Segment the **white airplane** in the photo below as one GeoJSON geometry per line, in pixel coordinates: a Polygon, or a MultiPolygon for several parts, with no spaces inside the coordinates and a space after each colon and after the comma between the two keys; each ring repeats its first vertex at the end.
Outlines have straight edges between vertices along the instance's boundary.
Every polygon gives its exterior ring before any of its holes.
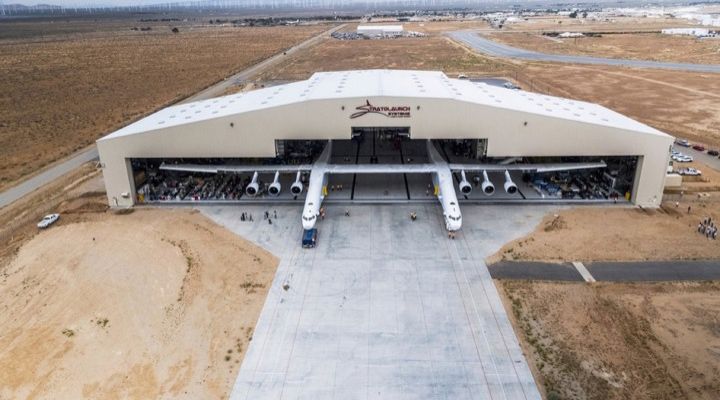
{"type": "Polygon", "coordinates": [[[291,187],[291,192],[295,195],[302,194],[303,186],[300,177],[303,172],[310,172],[309,184],[302,216],[303,229],[311,229],[315,227],[322,203],[327,195],[328,176],[332,174],[399,174],[418,173],[431,174],[434,187],[434,194],[441,204],[446,230],[456,231],[462,228],[462,217],[453,181],[453,172],[459,172],[461,178],[458,186],[462,194],[469,195],[473,188],[466,178],[466,171],[481,173],[483,177],[481,188],[484,194],[489,196],[495,193],[495,187],[488,177],[487,171],[503,171],[505,176],[504,189],[508,194],[515,194],[518,190],[517,185],[511,180],[510,171],[539,172],[549,172],[607,167],[603,162],[541,164],[453,164],[446,162],[429,139],[427,149],[430,162],[422,164],[329,164],[333,141],[328,142],[318,158],[313,164],[295,165],[211,165],[189,164],[162,164],[159,169],[173,171],[183,171],[207,173],[253,173],[253,177],[245,190],[247,195],[254,196],[259,193],[258,172],[275,172],[273,183],[268,188],[269,195],[278,196],[282,188],[278,178],[280,173],[296,173],[296,178],[291,187]]]}

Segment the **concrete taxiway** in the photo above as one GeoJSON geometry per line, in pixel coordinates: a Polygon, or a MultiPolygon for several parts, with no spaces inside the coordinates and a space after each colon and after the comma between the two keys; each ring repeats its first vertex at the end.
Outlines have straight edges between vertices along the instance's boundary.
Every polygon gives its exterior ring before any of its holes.
{"type": "Polygon", "coordinates": [[[486,257],[507,241],[530,232],[551,206],[467,206],[463,208],[464,229],[451,241],[442,227],[440,207],[436,204],[348,205],[350,216],[345,216],[345,205],[328,205],[327,217],[319,223],[318,248],[301,249],[300,207],[224,206],[198,207],[210,218],[275,253],[281,260],[231,396],[232,400],[253,399],[541,399],[540,395],[484,261],[486,257]],[[261,217],[266,209],[277,210],[278,216],[271,225],[261,217]],[[239,216],[243,212],[253,213],[255,222],[241,222],[239,216]],[[418,221],[412,222],[409,217],[411,210],[418,213],[418,221]]]}
{"type": "Polygon", "coordinates": [[[533,61],[543,61],[567,63],[620,66],[636,68],[653,68],[697,72],[720,73],[720,65],[665,62],[595,57],[542,53],[504,45],[483,37],[472,31],[457,31],[448,33],[450,37],[469,46],[475,50],[491,56],[512,58],[533,61]]]}

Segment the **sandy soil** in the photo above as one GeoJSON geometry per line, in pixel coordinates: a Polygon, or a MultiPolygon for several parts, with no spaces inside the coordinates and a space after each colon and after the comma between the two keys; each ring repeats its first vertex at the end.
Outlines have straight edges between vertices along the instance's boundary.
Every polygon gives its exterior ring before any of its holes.
{"type": "Polygon", "coordinates": [[[582,207],[563,210],[546,216],[533,233],[507,244],[487,261],[492,262],[499,260],[571,261],[625,261],[691,259],[720,259],[720,241],[709,240],[697,233],[696,229],[699,222],[708,216],[720,222],[720,202],[716,196],[699,202],[695,196],[687,194],[676,209],[673,202],[664,203],[658,210],[645,210],[637,208],[582,207]],[[691,214],[687,213],[687,207],[691,205],[691,214]]]}
{"type": "Polygon", "coordinates": [[[676,137],[686,137],[691,140],[720,147],[720,113],[716,112],[717,104],[720,99],[720,80],[716,74],[703,74],[674,71],[652,70],[638,70],[614,67],[579,66],[558,64],[520,63],[515,76],[524,88],[528,90],[597,103],[629,116],[676,137]]]}
{"type": "Polygon", "coordinates": [[[720,40],[703,40],[689,37],[665,35],[658,33],[630,34],[607,34],[600,37],[587,37],[563,39],[557,38],[550,38],[539,34],[527,32],[521,33],[510,33],[504,32],[488,34],[490,39],[516,47],[548,53],[580,55],[615,58],[696,63],[713,64],[720,64],[720,40]]]}
{"type": "Polygon", "coordinates": [[[551,283],[516,281],[496,281],[505,305],[537,381],[543,386],[548,398],[577,399],[717,399],[720,392],[720,283],[617,284],[551,283]]]}
{"type": "Polygon", "coordinates": [[[102,211],[104,196],[91,194],[64,203],[62,221],[28,241],[0,272],[0,385],[0,398],[135,398],[226,398],[232,386],[276,268],[277,260],[267,252],[241,239],[191,210],[138,210],[124,216],[102,211]]]}
{"type": "MultiPolygon", "coordinates": [[[[4,72],[0,84],[0,111],[0,189],[52,162],[86,146],[103,135],[155,110],[187,96],[313,35],[328,28],[324,26],[251,28],[183,26],[180,33],[173,34],[168,26],[157,26],[150,32],[129,31],[132,26],[143,25],[130,18],[123,27],[117,26],[115,31],[89,32],[49,35],[50,39],[14,39],[0,40],[0,70],[4,72]]],[[[49,30],[48,24],[38,23],[37,30],[49,30]]]]}
{"type": "Polygon", "coordinates": [[[621,31],[626,32],[631,31],[635,32],[642,31],[653,31],[665,28],[693,26],[697,26],[688,20],[671,18],[651,18],[621,17],[609,18],[605,20],[597,20],[578,18],[570,18],[566,16],[549,15],[545,16],[530,17],[526,20],[515,23],[506,24],[502,30],[539,32],[546,31],[556,31],[560,32],[571,31],[592,31],[597,32],[610,31],[614,32],[621,31]]]}
{"type": "Polygon", "coordinates": [[[439,36],[427,36],[429,37],[380,40],[360,40],[344,41],[333,39],[328,39],[308,50],[292,57],[258,77],[258,80],[270,81],[281,80],[295,80],[306,79],[315,72],[355,69],[370,69],[377,68],[400,69],[441,70],[451,76],[460,73],[475,75],[492,75],[503,74],[507,69],[507,65],[475,54],[446,38],[439,36]]]}

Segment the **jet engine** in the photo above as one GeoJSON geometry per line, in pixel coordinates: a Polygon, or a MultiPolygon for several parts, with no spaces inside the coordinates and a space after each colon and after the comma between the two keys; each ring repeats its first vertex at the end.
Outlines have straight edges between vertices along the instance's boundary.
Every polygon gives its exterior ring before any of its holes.
{"type": "Polygon", "coordinates": [[[467,181],[464,169],[462,172],[461,170],[461,178],[462,178],[459,184],[460,191],[464,194],[467,195],[471,193],[472,192],[472,188],[471,184],[467,181]]]}
{"type": "Polygon", "coordinates": [[[493,194],[495,190],[495,188],[493,184],[489,179],[486,171],[483,171],[483,181],[481,187],[485,195],[489,196],[493,194]]]}
{"type": "Polygon", "coordinates": [[[291,185],[291,191],[293,195],[298,195],[302,193],[303,189],[303,185],[300,179],[301,177],[301,173],[299,170],[297,173],[295,182],[291,185]]]}
{"type": "Polygon", "coordinates": [[[279,171],[276,171],[273,182],[270,185],[268,189],[269,194],[273,196],[277,196],[280,194],[281,190],[281,185],[279,181],[279,171]]]}
{"type": "Polygon", "coordinates": [[[245,190],[247,195],[251,196],[255,196],[259,193],[258,174],[257,172],[254,172],[251,182],[248,185],[245,190]]]}
{"type": "Polygon", "coordinates": [[[504,174],[505,174],[505,179],[504,188],[507,194],[514,194],[516,193],[518,189],[516,185],[512,180],[510,174],[508,170],[506,170],[504,174]]]}

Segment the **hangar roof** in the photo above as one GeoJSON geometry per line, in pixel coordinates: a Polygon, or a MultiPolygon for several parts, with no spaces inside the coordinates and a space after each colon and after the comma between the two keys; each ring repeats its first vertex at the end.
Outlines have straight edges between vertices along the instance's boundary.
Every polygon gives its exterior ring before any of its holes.
{"type": "Polygon", "coordinates": [[[666,135],[660,131],[597,104],[567,99],[518,90],[512,90],[463,79],[453,79],[438,71],[384,70],[354,70],[335,72],[317,72],[307,80],[196,102],[171,106],[127,126],[101,139],[107,139],[244,113],[313,100],[323,100],[382,97],[418,98],[463,101],[491,107],[511,110],[629,130],[649,134],[666,135]]]}
{"type": "Polygon", "coordinates": [[[358,25],[357,27],[357,31],[371,30],[379,30],[392,32],[395,31],[403,31],[403,25],[358,25]]]}

